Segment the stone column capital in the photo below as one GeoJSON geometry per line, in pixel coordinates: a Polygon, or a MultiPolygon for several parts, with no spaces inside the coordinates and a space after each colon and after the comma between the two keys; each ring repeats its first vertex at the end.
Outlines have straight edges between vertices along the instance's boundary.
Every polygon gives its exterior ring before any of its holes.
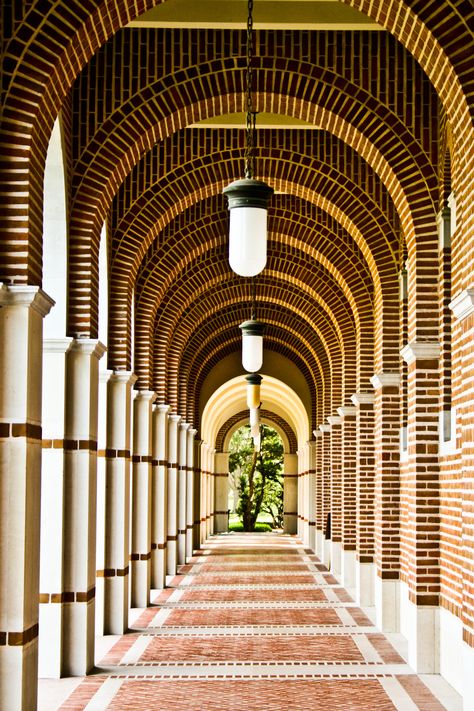
{"type": "Polygon", "coordinates": [[[318,426],[322,434],[326,433],[330,433],[331,429],[331,425],[329,424],[322,424],[318,426]]]}
{"type": "Polygon", "coordinates": [[[115,370],[111,372],[110,381],[115,382],[134,385],[138,378],[133,371],[119,370],[115,370]]]}
{"type": "Polygon", "coordinates": [[[337,409],[338,415],[342,418],[350,416],[356,416],[357,412],[357,408],[354,406],[342,406],[337,409]]]}
{"type": "Polygon", "coordinates": [[[328,416],[327,419],[330,425],[330,426],[337,425],[341,425],[342,423],[342,417],[340,416],[328,416]]]}
{"type": "Polygon", "coordinates": [[[374,393],[360,392],[362,393],[356,393],[351,396],[351,401],[356,405],[365,405],[374,403],[374,393]]]}
{"type": "Polygon", "coordinates": [[[379,390],[386,387],[394,387],[399,388],[400,384],[400,374],[397,372],[390,372],[384,373],[374,374],[370,379],[370,381],[375,390],[379,390]]]}
{"type": "Polygon", "coordinates": [[[22,306],[31,307],[43,317],[47,315],[56,302],[38,286],[28,285],[10,285],[2,284],[0,288],[0,306],[22,306]]]}
{"type": "Polygon", "coordinates": [[[89,355],[100,360],[107,350],[107,347],[97,339],[91,339],[86,337],[82,338],[74,338],[69,350],[72,352],[82,353],[84,355],[89,355]]]}
{"type": "Polygon", "coordinates": [[[400,354],[407,364],[410,365],[418,360],[438,360],[440,356],[440,346],[439,342],[413,342],[406,345],[405,347],[401,349],[400,354]]]}
{"type": "Polygon", "coordinates": [[[316,429],[317,430],[313,430],[313,435],[315,439],[316,440],[322,437],[322,432],[316,429]]]}
{"type": "Polygon", "coordinates": [[[135,399],[137,401],[143,401],[153,403],[156,398],[157,397],[155,392],[154,391],[144,390],[138,390],[135,399]]]}
{"type": "Polygon", "coordinates": [[[154,407],[155,411],[159,413],[161,415],[166,415],[170,412],[171,408],[171,406],[167,404],[156,404],[154,407]]]}
{"type": "Polygon", "coordinates": [[[449,306],[457,320],[462,321],[473,313],[474,313],[474,286],[463,291],[450,302],[449,306]]]}
{"type": "Polygon", "coordinates": [[[64,354],[68,352],[71,347],[73,341],[72,337],[66,337],[62,338],[51,338],[43,339],[43,353],[53,353],[64,354]]]}

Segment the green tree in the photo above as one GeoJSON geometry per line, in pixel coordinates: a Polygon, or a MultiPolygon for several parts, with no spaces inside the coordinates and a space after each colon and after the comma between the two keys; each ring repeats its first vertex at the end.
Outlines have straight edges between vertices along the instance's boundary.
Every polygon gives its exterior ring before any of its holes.
{"type": "Polygon", "coordinates": [[[258,516],[261,511],[265,511],[271,515],[275,526],[281,526],[283,517],[283,445],[280,437],[274,429],[266,425],[261,425],[261,447],[260,452],[255,452],[249,426],[244,426],[235,432],[231,439],[229,449],[229,468],[231,473],[238,478],[239,502],[236,510],[242,520],[244,531],[254,531],[258,516]]]}

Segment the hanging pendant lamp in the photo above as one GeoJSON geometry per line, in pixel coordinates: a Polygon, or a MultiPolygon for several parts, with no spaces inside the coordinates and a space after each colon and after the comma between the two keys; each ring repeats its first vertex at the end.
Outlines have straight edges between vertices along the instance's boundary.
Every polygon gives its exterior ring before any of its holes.
{"type": "Polygon", "coordinates": [[[253,69],[252,65],[253,49],[253,0],[248,0],[247,34],[246,123],[245,177],[232,183],[223,190],[228,199],[228,206],[230,214],[229,245],[229,263],[233,271],[240,276],[248,277],[255,276],[263,270],[266,264],[267,218],[268,201],[273,194],[273,189],[262,181],[254,179],[256,123],[256,114],[253,104],[253,69]]]}
{"type": "Polygon", "coordinates": [[[261,369],[263,362],[263,340],[264,324],[256,320],[256,285],[254,278],[252,288],[252,304],[251,319],[240,324],[240,328],[242,332],[242,364],[245,370],[251,373],[257,372],[261,369]]]}
{"type": "Polygon", "coordinates": [[[247,386],[247,406],[249,409],[258,408],[260,404],[260,387],[262,378],[258,373],[253,373],[246,376],[247,386]]]}

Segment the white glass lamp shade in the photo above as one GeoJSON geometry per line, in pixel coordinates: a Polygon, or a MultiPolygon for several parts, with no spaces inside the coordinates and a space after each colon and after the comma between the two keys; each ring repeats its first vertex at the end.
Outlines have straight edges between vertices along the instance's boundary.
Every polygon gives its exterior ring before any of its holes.
{"type": "Polygon", "coordinates": [[[258,423],[253,423],[255,424],[251,424],[250,432],[252,437],[254,438],[260,435],[260,427],[258,423]]]}
{"type": "Polygon", "coordinates": [[[261,181],[246,178],[232,183],[223,190],[227,197],[230,214],[229,243],[229,263],[232,269],[236,274],[246,277],[251,277],[260,273],[266,264],[267,218],[267,203],[274,190],[261,181]]]}
{"type": "Polygon", "coordinates": [[[259,412],[259,408],[251,408],[249,414],[250,426],[255,425],[259,426],[260,422],[259,412]]]}
{"type": "Polygon", "coordinates": [[[260,385],[262,380],[261,376],[255,373],[246,376],[247,386],[247,406],[249,409],[254,409],[259,407],[260,403],[260,385]]]}
{"type": "Polygon", "coordinates": [[[242,364],[245,370],[251,373],[255,373],[262,367],[263,361],[263,335],[264,325],[256,320],[252,320],[244,322],[240,326],[242,333],[242,364]]]}
{"type": "Polygon", "coordinates": [[[229,244],[229,263],[232,270],[237,274],[244,277],[251,277],[257,275],[265,268],[267,256],[266,242],[267,238],[267,211],[259,208],[246,207],[232,209],[230,215],[229,244]]]}
{"type": "Polygon", "coordinates": [[[254,443],[254,447],[257,452],[260,452],[261,446],[261,437],[260,432],[258,435],[253,438],[254,443]]]}

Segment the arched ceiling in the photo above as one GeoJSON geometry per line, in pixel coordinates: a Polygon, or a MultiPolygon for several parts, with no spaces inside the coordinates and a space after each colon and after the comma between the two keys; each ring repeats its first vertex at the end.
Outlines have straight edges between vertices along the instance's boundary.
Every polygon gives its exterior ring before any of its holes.
{"type": "MultiPolygon", "coordinates": [[[[201,394],[222,362],[228,363],[227,381],[243,376],[235,355],[241,351],[239,324],[249,316],[251,284],[231,272],[227,260],[228,214],[222,188],[243,173],[245,82],[245,1],[165,0],[106,41],[80,73],[62,110],[63,134],[70,153],[70,271],[69,332],[94,335],[97,325],[97,259],[101,227],[106,222],[109,258],[108,367],[135,369],[139,388],[156,390],[159,402],[166,403],[215,442],[217,424],[209,424],[201,394]]],[[[370,390],[371,375],[399,368],[398,271],[407,256],[427,269],[437,237],[439,101],[430,80],[413,57],[378,22],[343,2],[255,1],[255,99],[258,115],[256,174],[276,190],[269,209],[268,263],[256,282],[258,317],[266,323],[265,358],[290,361],[304,380],[310,403],[304,406],[308,433],[351,401],[352,393],[370,390]]],[[[241,393],[231,392],[241,405],[227,403],[226,417],[242,411],[241,393]]],[[[437,295],[428,289],[420,301],[427,314],[437,295]]],[[[275,394],[274,413],[286,418],[292,415],[275,394]]],[[[423,316],[418,322],[426,339],[435,326],[423,316]]],[[[303,438],[301,421],[294,429],[303,438]]]]}

